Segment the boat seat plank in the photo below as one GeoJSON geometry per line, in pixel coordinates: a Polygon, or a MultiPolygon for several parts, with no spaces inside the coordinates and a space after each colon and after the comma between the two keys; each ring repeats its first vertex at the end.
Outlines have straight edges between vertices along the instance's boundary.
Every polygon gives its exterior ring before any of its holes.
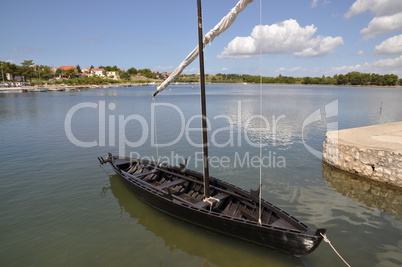
{"type": "Polygon", "coordinates": [[[229,198],[229,195],[224,193],[219,193],[216,195],[212,197],[218,199],[221,201],[227,198],[228,196],[229,198]]]}
{"type": "Polygon", "coordinates": [[[187,181],[184,179],[177,179],[177,180],[165,183],[162,184],[157,186],[159,189],[166,189],[166,188],[175,186],[185,182],[187,181]]]}
{"type": "MultiPolygon", "coordinates": [[[[173,175],[187,180],[191,182],[193,182],[202,186],[203,184],[204,183],[200,180],[197,180],[195,177],[183,175],[179,173],[164,169],[160,168],[158,168],[161,172],[165,172],[164,173],[173,175]]],[[[217,186],[211,185],[210,184],[210,188],[235,197],[240,198],[247,201],[253,201],[249,198],[233,192],[229,190],[224,189],[217,186]]]]}
{"type": "Polygon", "coordinates": [[[137,178],[140,178],[148,175],[151,174],[155,173],[157,170],[158,169],[153,169],[151,170],[146,172],[142,172],[137,174],[131,174],[137,178]]]}
{"type": "Polygon", "coordinates": [[[250,212],[244,209],[241,209],[240,211],[241,215],[245,217],[250,220],[254,221],[258,221],[258,217],[250,212]]]}
{"type": "Polygon", "coordinates": [[[129,174],[134,174],[137,170],[138,172],[139,166],[138,164],[137,164],[132,166],[125,172],[131,173],[129,174]]]}

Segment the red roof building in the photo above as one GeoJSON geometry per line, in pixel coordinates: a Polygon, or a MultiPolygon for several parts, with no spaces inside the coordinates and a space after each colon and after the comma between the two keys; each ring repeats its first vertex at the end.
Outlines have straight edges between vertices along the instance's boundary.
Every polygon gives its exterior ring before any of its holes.
{"type": "Polygon", "coordinates": [[[61,66],[57,68],[60,69],[61,69],[65,71],[72,69],[76,70],[74,69],[77,69],[73,66],[61,66]]]}

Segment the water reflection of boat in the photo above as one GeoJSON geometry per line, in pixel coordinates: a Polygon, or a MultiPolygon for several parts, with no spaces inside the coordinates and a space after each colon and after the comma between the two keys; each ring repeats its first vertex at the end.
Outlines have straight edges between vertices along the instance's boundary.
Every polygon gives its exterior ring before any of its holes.
{"type": "Polygon", "coordinates": [[[322,173],[325,180],[337,191],[345,196],[349,197],[372,208],[377,208],[385,212],[390,213],[402,218],[402,190],[385,184],[365,179],[361,177],[335,168],[323,162],[322,167],[322,173]]]}
{"type": "MultiPolygon", "coordinates": [[[[202,258],[205,266],[213,265],[220,266],[265,266],[268,258],[271,265],[276,265],[297,266],[301,265],[299,258],[289,257],[285,254],[267,250],[263,247],[251,245],[247,242],[242,241],[234,238],[221,235],[196,227],[191,224],[166,216],[150,207],[132,195],[125,185],[117,175],[113,175],[109,177],[110,183],[110,190],[116,199],[122,212],[126,212],[144,228],[163,240],[164,244],[170,252],[179,251],[185,252],[189,255],[202,258]]],[[[132,249],[136,249],[135,244],[132,249]]],[[[155,251],[150,251],[150,253],[155,253],[155,251]]]]}

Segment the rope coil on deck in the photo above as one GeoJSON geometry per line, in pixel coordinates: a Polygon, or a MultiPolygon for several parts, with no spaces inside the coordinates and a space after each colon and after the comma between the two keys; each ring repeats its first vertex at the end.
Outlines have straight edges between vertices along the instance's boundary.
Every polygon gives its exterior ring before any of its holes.
{"type": "Polygon", "coordinates": [[[329,244],[330,246],[342,261],[349,267],[351,267],[351,265],[349,265],[346,261],[339,253],[334,247],[331,243],[331,241],[327,238],[326,234],[320,233],[320,234],[323,238],[325,242],[329,244]]]}

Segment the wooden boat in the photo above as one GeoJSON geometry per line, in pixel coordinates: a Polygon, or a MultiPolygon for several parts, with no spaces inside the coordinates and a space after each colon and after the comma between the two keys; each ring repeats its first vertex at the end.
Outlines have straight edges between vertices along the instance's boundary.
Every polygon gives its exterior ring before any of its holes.
{"type": "MultiPolygon", "coordinates": [[[[265,246],[296,256],[304,256],[315,250],[322,240],[326,230],[322,229],[314,230],[274,205],[260,198],[260,190],[247,192],[233,185],[213,177],[209,177],[208,150],[205,93],[205,84],[203,60],[203,48],[206,44],[202,37],[201,0],[197,0],[198,4],[198,18],[199,40],[198,46],[173,73],[177,75],[198,55],[200,60],[200,75],[203,151],[203,174],[187,169],[185,165],[179,166],[169,166],[146,160],[116,157],[109,153],[106,158],[98,158],[101,164],[109,163],[135,195],[148,204],[161,211],[178,218],[214,231],[222,233],[265,246]]],[[[204,39],[211,40],[227,28],[234,20],[237,14],[254,0],[241,0],[231,11],[204,39]]],[[[163,90],[173,79],[171,75],[165,82],[160,85],[154,95],[163,90]]]]}
{"type": "Polygon", "coordinates": [[[110,154],[105,158],[99,158],[101,164],[110,163],[114,170],[137,197],[153,207],[172,216],[209,229],[268,247],[296,256],[304,256],[315,250],[322,240],[321,234],[326,234],[324,229],[314,230],[271,203],[263,200],[262,205],[261,226],[258,221],[259,217],[258,211],[259,205],[258,192],[247,192],[235,186],[216,178],[210,177],[211,200],[204,201],[203,174],[187,169],[183,166],[167,166],[145,160],[115,157],[110,154]]]}

